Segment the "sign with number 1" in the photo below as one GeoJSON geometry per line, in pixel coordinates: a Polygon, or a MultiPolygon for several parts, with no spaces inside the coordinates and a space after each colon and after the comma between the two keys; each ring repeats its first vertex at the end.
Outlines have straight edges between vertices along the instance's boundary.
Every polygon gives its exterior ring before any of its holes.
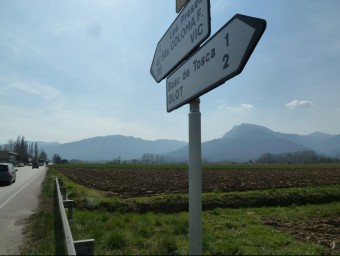
{"type": "Polygon", "coordinates": [[[222,84],[229,79],[241,73],[248,60],[261,37],[266,27],[266,22],[265,20],[238,14],[227,23],[212,37],[189,58],[171,74],[168,77],[166,81],[167,107],[168,112],[180,107],[185,104],[222,84]]]}

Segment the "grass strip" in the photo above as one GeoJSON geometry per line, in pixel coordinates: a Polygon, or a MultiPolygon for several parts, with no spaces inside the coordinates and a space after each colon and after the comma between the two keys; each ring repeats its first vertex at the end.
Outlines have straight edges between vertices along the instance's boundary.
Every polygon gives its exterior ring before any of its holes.
{"type": "Polygon", "coordinates": [[[24,235],[24,241],[21,247],[21,255],[66,255],[66,249],[64,245],[64,234],[62,228],[62,223],[59,211],[57,198],[54,193],[55,173],[48,170],[46,176],[42,184],[42,191],[39,197],[39,201],[37,209],[35,213],[25,220],[26,224],[23,231],[24,235]]]}

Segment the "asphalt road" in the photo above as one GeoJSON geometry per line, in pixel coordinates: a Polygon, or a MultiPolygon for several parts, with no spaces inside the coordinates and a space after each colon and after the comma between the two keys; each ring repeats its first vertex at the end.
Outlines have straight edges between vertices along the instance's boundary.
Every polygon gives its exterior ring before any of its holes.
{"type": "Polygon", "coordinates": [[[23,238],[22,230],[24,222],[23,220],[33,214],[38,204],[38,196],[41,189],[41,185],[46,173],[47,167],[40,167],[39,170],[28,166],[23,167],[18,167],[16,182],[9,186],[8,185],[0,184],[0,255],[16,255],[20,254],[19,247],[21,245],[23,238]]]}

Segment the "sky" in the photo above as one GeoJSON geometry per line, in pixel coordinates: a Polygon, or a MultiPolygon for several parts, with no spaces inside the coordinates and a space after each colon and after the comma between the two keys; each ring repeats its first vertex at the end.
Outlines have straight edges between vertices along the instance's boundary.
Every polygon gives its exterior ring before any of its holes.
{"type": "MultiPolygon", "coordinates": [[[[16,139],[19,135],[30,141],[38,141],[68,143],[92,137],[118,134],[151,140],[162,139],[188,140],[188,122],[189,104],[168,113],[166,107],[166,81],[156,82],[149,72],[157,44],[177,16],[176,0],[0,0],[0,145],[11,139],[16,139]]],[[[211,22],[211,37],[237,13],[267,20],[267,28],[244,69],[242,73],[215,89],[200,97],[201,127],[202,142],[221,137],[234,126],[244,123],[261,125],[278,132],[306,135],[317,131],[330,134],[340,134],[340,0],[210,0],[211,22]]]]}

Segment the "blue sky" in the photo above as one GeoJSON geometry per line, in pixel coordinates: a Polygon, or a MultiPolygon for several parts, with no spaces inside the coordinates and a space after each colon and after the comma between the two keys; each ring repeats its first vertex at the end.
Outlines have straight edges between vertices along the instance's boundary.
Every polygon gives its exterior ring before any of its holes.
{"type": "MultiPolygon", "coordinates": [[[[158,139],[174,139],[188,141],[188,104],[167,114],[165,80],[157,84],[150,74],[150,68],[157,44],[176,17],[175,0],[100,0],[96,1],[80,0],[0,0],[0,144],[21,135],[30,141],[69,142],[96,136],[119,134],[153,140],[158,139]]],[[[201,97],[202,129],[202,141],[219,138],[234,126],[243,123],[251,123],[265,126],[275,131],[288,133],[307,134],[317,131],[333,134],[340,134],[340,1],[334,0],[232,0],[211,0],[211,36],[237,13],[261,18],[267,20],[267,29],[241,74],[201,97]]]]}

